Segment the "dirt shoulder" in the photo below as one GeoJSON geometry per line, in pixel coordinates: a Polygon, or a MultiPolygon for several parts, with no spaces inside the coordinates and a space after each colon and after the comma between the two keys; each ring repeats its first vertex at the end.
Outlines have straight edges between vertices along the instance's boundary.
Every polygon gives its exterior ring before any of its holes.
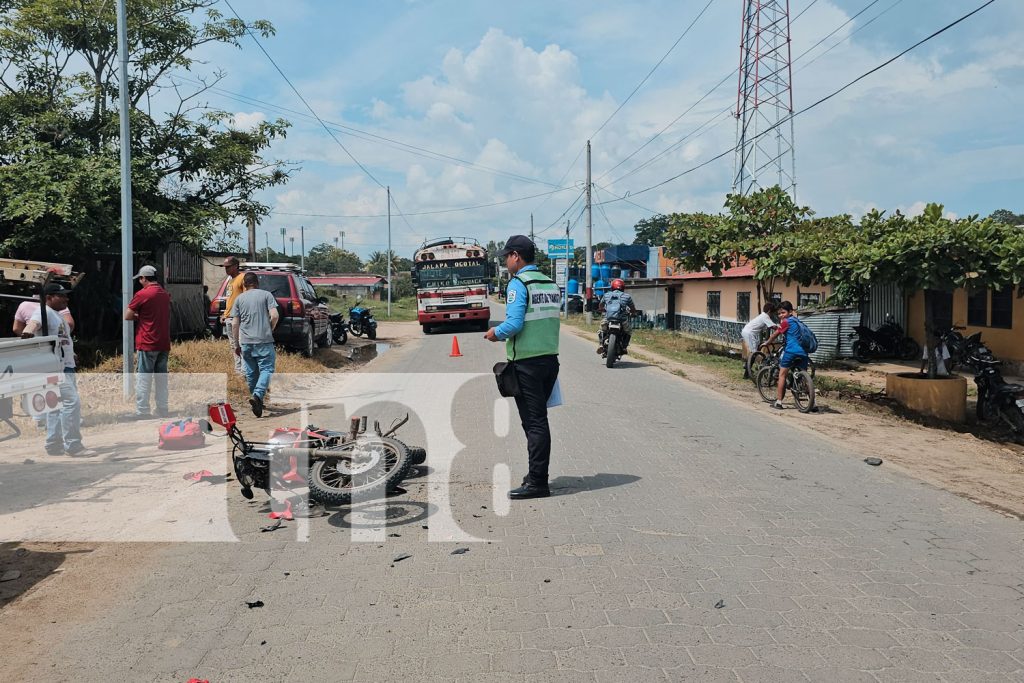
{"type": "MultiPolygon", "coordinates": [[[[838,452],[881,458],[885,463],[881,466],[892,468],[1011,517],[1024,519],[1024,448],[1017,445],[986,440],[969,433],[961,433],[919,424],[895,415],[888,405],[874,405],[867,401],[846,401],[833,392],[818,397],[819,413],[802,415],[796,409],[777,411],[762,401],[751,383],[731,377],[736,371],[713,369],[703,365],[678,361],[635,343],[630,345],[630,356],[661,368],[707,391],[726,396],[744,407],[786,422],[787,426],[815,433],[834,443],[838,452]]],[[[566,324],[565,329],[583,338],[594,341],[593,332],[566,324]]],[[[851,377],[859,381],[869,373],[851,373],[851,377]]],[[[878,383],[870,380],[864,383],[871,387],[878,383]]]]}

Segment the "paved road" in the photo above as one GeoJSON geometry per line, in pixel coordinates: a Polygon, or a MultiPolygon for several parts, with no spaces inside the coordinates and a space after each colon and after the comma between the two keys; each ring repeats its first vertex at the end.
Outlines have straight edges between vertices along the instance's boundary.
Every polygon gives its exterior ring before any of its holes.
{"type": "MultiPolygon", "coordinates": [[[[567,405],[552,411],[554,497],[509,506],[493,495],[493,481],[523,475],[526,442],[515,422],[504,439],[506,404],[497,402],[490,376],[468,377],[444,413],[455,415],[452,435],[463,445],[450,462],[432,452],[433,472],[407,482],[407,495],[308,521],[308,543],[256,531],[266,520],[230,488],[233,522],[242,542],[164,545],[150,574],[114,587],[119,600],[92,622],[71,628],[34,671],[37,680],[280,680],[641,681],[672,680],[987,681],[1024,680],[1021,524],[903,476],[865,465],[857,455],[787,427],[780,416],[753,409],[633,360],[607,371],[585,341],[563,333],[562,386],[567,405]],[[454,522],[480,542],[433,542],[446,494],[454,522]],[[371,541],[359,534],[386,525],[371,541]],[[249,610],[244,602],[258,599],[266,606],[249,610]]],[[[442,333],[385,354],[370,368],[415,385],[418,373],[487,373],[502,351],[473,332],[459,333],[463,358],[448,358],[452,335],[442,333]]],[[[426,437],[423,424],[413,424],[407,440],[426,437]]]]}

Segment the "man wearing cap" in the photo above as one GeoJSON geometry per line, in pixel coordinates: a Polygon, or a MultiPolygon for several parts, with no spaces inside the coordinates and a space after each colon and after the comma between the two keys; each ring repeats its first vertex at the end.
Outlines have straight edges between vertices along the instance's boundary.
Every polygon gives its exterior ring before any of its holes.
{"type": "MultiPolygon", "coordinates": [[[[67,308],[70,291],[59,284],[51,283],[44,287],[48,334],[58,337],[58,356],[63,367],[64,376],[60,386],[61,407],[46,414],[47,433],[45,447],[47,454],[80,456],[92,454],[82,445],[81,428],[81,406],[77,386],[75,357],[70,325],[59,313],[67,308]]],[[[33,337],[42,328],[42,308],[33,314],[23,330],[22,337],[33,337]]]]}
{"type": "Polygon", "coordinates": [[[237,341],[238,336],[233,329],[235,322],[230,313],[235,300],[244,290],[243,276],[240,272],[240,260],[234,256],[227,256],[222,263],[229,280],[224,293],[227,298],[224,310],[221,319],[232,350],[232,354],[235,370],[240,374],[244,374],[244,370],[241,356],[237,341]]]}
{"type": "Polygon", "coordinates": [[[146,419],[150,417],[150,392],[155,378],[155,390],[156,416],[165,418],[168,414],[168,359],[170,348],[170,296],[156,279],[156,267],[144,264],[135,277],[141,287],[124,311],[124,320],[135,321],[136,375],[136,419],[146,419]]]}
{"type": "Polygon", "coordinates": [[[559,287],[534,265],[536,250],[534,243],[524,235],[514,235],[508,239],[499,255],[512,277],[508,284],[506,318],[502,324],[487,331],[485,338],[493,342],[506,341],[506,358],[513,363],[520,391],[515,399],[528,444],[529,470],[521,486],[509,492],[510,499],[525,499],[549,496],[548,475],[551,446],[551,438],[546,407],[557,378],[559,367],[558,361],[561,297],[559,287]]]}

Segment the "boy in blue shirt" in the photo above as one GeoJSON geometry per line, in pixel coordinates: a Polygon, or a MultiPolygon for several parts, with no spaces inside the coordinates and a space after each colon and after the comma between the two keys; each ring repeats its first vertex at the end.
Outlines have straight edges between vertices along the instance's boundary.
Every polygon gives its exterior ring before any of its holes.
{"type": "Polygon", "coordinates": [[[777,330],[773,332],[766,343],[772,343],[777,337],[785,335],[785,342],[783,351],[780,361],[780,370],[777,388],[777,398],[772,407],[778,409],[784,409],[782,401],[784,394],[786,378],[791,368],[806,370],[809,365],[809,358],[800,343],[798,323],[793,324],[797,317],[790,301],[782,301],[778,307],[778,315],[781,320],[777,330]]]}

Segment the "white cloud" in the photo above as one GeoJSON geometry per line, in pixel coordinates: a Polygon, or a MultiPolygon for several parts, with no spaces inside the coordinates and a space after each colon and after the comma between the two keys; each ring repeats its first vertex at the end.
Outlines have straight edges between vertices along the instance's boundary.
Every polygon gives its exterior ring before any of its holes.
{"type": "Polygon", "coordinates": [[[266,115],[262,112],[257,112],[248,113],[244,112],[237,112],[232,115],[231,127],[241,130],[247,130],[253,128],[266,120],[266,115]]]}

